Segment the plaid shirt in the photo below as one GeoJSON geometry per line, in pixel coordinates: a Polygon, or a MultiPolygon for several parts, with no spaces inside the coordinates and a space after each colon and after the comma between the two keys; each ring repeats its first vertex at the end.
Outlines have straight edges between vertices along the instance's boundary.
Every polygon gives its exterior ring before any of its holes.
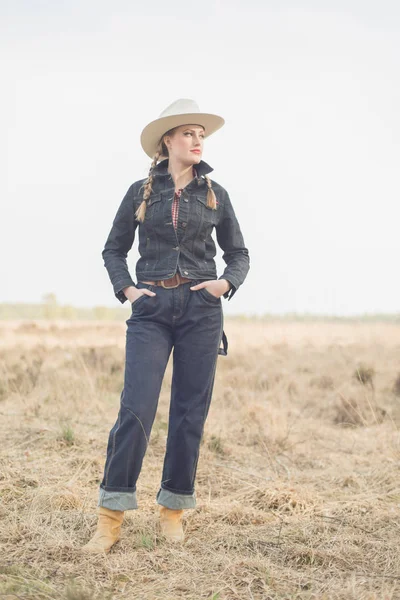
{"type": "MultiPolygon", "coordinates": [[[[179,201],[183,188],[180,188],[175,192],[172,204],[172,219],[173,225],[176,231],[177,227],[179,210],[179,201]]],[[[193,167],[193,178],[198,177],[197,172],[194,166],[193,167]]]]}

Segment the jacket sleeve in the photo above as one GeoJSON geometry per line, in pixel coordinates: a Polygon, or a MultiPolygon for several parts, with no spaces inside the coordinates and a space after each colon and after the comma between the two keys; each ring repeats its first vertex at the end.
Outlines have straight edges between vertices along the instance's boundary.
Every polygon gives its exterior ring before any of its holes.
{"type": "Polygon", "coordinates": [[[218,278],[228,280],[231,284],[231,289],[223,295],[226,298],[231,299],[245,279],[250,267],[248,250],[245,246],[243,236],[237,219],[228,193],[224,189],[223,194],[223,211],[222,216],[216,228],[216,234],[218,243],[223,251],[222,257],[226,264],[223,274],[218,278]]]}
{"type": "Polygon", "coordinates": [[[132,184],[125,195],[118,209],[102,253],[103,260],[113,287],[115,296],[122,303],[126,302],[127,298],[122,290],[129,286],[135,286],[128,269],[127,262],[127,254],[132,247],[138,222],[135,218],[134,211],[134,184],[132,184]]]}

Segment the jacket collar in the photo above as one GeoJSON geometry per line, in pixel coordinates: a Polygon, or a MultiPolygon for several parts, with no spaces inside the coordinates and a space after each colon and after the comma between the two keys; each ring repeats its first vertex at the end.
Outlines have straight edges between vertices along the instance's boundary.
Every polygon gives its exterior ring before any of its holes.
{"type": "MultiPolygon", "coordinates": [[[[154,167],[153,172],[153,176],[157,176],[163,177],[169,175],[168,169],[169,159],[167,158],[160,162],[154,167]]],[[[197,172],[197,179],[198,179],[214,170],[209,164],[202,160],[199,163],[194,165],[197,172]]]]}

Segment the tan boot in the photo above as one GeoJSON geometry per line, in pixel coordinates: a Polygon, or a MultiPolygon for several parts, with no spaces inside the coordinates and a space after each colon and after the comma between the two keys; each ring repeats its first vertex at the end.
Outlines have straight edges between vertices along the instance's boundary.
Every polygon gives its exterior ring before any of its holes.
{"type": "Polygon", "coordinates": [[[97,528],[94,535],[88,543],[81,548],[82,552],[93,553],[108,553],[111,548],[120,538],[120,531],[124,516],[124,511],[113,510],[100,506],[98,510],[99,520],[98,518],[97,528]]]}
{"type": "Polygon", "coordinates": [[[180,542],[184,541],[184,534],[182,524],[183,509],[179,510],[171,509],[161,506],[160,509],[160,519],[161,531],[164,536],[168,539],[174,541],[180,542]]]}

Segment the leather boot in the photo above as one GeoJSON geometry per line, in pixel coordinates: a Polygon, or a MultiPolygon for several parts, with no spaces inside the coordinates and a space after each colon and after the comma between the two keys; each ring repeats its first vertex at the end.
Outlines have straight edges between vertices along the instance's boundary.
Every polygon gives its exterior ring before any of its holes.
{"type": "Polygon", "coordinates": [[[160,510],[160,521],[161,531],[164,536],[168,539],[173,541],[182,542],[184,539],[184,534],[182,524],[183,509],[178,510],[174,509],[170,509],[161,505],[160,510]]]}
{"type": "Polygon", "coordinates": [[[88,543],[81,548],[82,552],[93,553],[108,553],[111,548],[120,538],[120,531],[124,516],[124,511],[113,510],[100,506],[98,510],[98,514],[99,516],[96,530],[94,535],[88,543]]]}

